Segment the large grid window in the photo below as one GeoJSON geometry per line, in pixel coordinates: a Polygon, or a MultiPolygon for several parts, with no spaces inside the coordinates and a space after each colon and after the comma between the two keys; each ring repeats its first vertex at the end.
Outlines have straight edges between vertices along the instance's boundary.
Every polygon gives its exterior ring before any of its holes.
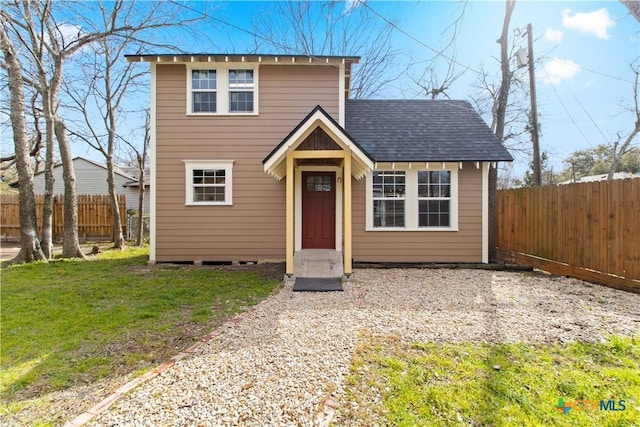
{"type": "Polygon", "coordinates": [[[418,171],[418,225],[421,227],[450,227],[451,215],[451,172],[447,171],[418,171]]]}
{"type": "Polygon", "coordinates": [[[406,189],[405,172],[401,171],[382,171],[373,173],[373,227],[405,227],[405,199],[406,189]]]}
{"type": "Polygon", "coordinates": [[[226,171],[223,169],[194,169],[192,177],[193,181],[193,202],[225,202],[226,171]]]}
{"type": "MultiPolygon", "coordinates": [[[[430,232],[459,231],[458,222],[458,181],[461,168],[459,164],[442,164],[442,168],[438,167],[430,170],[428,165],[424,166],[418,163],[404,164],[400,166],[390,163],[379,165],[380,169],[367,174],[366,215],[366,231],[417,231],[430,232]]],[[[473,173],[469,167],[469,174],[473,173]]]]}
{"type": "Polygon", "coordinates": [[[254,71],[250,69],[231,69],[229,72],[229,112],[254,112],[254,71]]]}
{"type": "Polygon", "coordinates": [[[230,205],[232,192],[232,161],[205,162],[194,160],[192,161],[185,161],[186,173],[186,205],[193,205],[204,204],[207,205],[230,205]]]}
{"type": "Polygon", "coordinates": [[[216,113],[217,104],[217,91],[216,70],[191,70],[191,77],[192,103],[192,113],[216,113]]]}

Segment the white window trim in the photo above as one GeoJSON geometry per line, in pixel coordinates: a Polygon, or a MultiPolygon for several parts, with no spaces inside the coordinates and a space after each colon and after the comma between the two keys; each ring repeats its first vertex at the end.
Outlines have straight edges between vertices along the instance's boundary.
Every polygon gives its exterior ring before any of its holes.
{"type": "Polygon", "coordinates": [[[259,64],[246,62],[232,62],[228,63],[218,62],[211,62],[207,63],[186,63],[187,75],[186,91],[187,95],[186,116],[257,116],[259,113],[259,64]],[[254,96],[254,112],[230,112],[230,105],[229,74],[230,69],[242,69],[253,70],[254,74],[254,86],[253,90],[254,96]],[[216,70],[216,113],[204,112],[193,113],[192,109],[193,93],[192,86],[192,70],[216,70]]]}
{"type": "Polygon", "coordinates": [[[366,218],[365,231],[394,231],[443,232],[459,231],[458,216],[458,195],[459,191],[458,178],[458,163],[445,163],[444,168],[440,167],[441,163],[433,164],[428,170],[424,163],[420,167],[418,163],[412,163],[411,168],[407,167],[385,167],[381,165],[376,167],[374,171],[388,171],[392,170],[405,172],[405,227],[373,227],[373,172],[368,172],[366,176],[366,187],[365,208],[366,218]],[[434,170],[451,172],[450,227],[419,227],[418,202],[418,171],[434,171],[434,170]]]}
{"type": "Polygon", "coordinates": [[[234,160],[183,160],[185,167],[185,205],[190,206],[228,206],[233,204],[232,198],[233,190],[233,168],[234,160]],[[196,169],[225,169],[225,202],[219,202],[213,201],[199,202],[194,201],[193,184],[193,171],[196,169]]]}

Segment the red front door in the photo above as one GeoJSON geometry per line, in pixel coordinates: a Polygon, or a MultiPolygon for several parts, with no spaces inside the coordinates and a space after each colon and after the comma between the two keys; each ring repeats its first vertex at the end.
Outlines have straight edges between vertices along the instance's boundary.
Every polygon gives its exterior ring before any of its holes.
{"type": "Polygon", "coordinates": [[[335,172],[302,172],[302,249],[335,249],[335,204],[336,200],[335,185],[335,172]]]}

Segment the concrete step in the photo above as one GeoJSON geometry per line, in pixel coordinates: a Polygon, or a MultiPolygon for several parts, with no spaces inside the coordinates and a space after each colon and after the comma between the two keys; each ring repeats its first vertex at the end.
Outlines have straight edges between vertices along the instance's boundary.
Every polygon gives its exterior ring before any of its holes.
{"type": "Polygon", "coordinates": [[[297,277],[315,277],[319,278],[330,277],[343,277],[343,261],[342,252],[334,250],[318,249],[305,249],[294,253],[294,275],[297,277]]]}

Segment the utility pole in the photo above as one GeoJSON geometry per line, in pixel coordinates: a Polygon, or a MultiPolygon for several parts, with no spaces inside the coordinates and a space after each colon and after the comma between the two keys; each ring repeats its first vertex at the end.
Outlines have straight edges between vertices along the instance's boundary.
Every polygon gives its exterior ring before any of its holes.
{"type": "Polygon", "coordinates": [[[541,186],[541,163],[539,143],[539,134],[536,93],[535,82],[534,60],[533,49],[532,25],[530,22],[527,26],[528,50],[528,59],[530,83],[531,114],[530,117],[530,129],[533,147],[533,161],[534,183],[535,186],[541,186]]]}

